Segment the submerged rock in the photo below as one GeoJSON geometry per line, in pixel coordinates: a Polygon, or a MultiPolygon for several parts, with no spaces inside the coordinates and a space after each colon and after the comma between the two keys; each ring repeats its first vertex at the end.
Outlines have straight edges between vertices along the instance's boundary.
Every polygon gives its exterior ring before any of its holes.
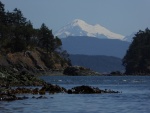
{"type": "Polygon", "coordinates": [[[21,100],[27,99],[29,98],[24,96],[22,97],[18,97],[15,95],[7,93],[8,94],[0,94],[0,101],[8,101],[21,100]]]}
{"type": "Polygon", "coordinates": [[[44,96],[40,96],[35,99],[46,99],[48,98],[44,96]]]}

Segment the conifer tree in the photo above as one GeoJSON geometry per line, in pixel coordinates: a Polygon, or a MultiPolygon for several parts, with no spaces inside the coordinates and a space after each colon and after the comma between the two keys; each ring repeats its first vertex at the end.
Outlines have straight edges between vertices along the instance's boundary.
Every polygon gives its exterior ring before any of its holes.
{"type": "Polygon", "coordinates": [[[44,48],[45,50],[46,48],[47,55],[50,51],[50,53],[53,52],[53,48],[54,44],[53,41],[54,43],[54,37],[52,33],[52,30],[48,30],[50,29],[43,23],[41,26],[40,30],[39,31],[39,42],[40,46],[44,48]]]}
{"type": "Polygon", "coordinates": [[[133,41],[128,50],[127,51],[127,52],[123,59],[123,65],[125,66],[126,70],[126,74],[150,74],[150,30],[148,28],[144,31],[141,31],[141,30],[135,34],[135,37],[133,37],[133,41]]]}

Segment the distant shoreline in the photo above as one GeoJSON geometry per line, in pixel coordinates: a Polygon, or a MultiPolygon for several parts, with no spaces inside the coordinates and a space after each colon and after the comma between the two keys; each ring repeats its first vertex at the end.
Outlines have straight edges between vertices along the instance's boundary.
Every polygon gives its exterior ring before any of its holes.
{"type": "Polygon", "coordinates": [[[94,75],[67,75],[63,74],[63,71],[60,72],[56,71],[50,71],[52,72],[48,71],[47,72],[38,74],[36,74],[34,75],[41,76],[150,76],[150,74],[136,74],[128,75],[124,74],[120,75],[122,74],[118,75],[110,74],[108,72],[108,74],[94,75]]]}

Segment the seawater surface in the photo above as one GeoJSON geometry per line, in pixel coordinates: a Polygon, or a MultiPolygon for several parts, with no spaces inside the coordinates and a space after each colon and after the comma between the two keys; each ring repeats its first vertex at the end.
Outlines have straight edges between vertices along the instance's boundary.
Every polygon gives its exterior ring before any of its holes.
{"type": "Polygon", "coordinates": [[[67,89],[71,88],[75,86],[85,85],[89,85],[94,87],[98,87],[101,89],[109,89],[119,91],[123,93],[115,94],[60,94],[46,94],[47,99],[33,99],[32,96],[34,95],[24,95],[29,97],[29,99],[9,102],[0,102],[0,113],[149,113],[150,111],[150,76],[42,76],[41,78],[50,83],[59,85],[66,88],[67,89]]]}

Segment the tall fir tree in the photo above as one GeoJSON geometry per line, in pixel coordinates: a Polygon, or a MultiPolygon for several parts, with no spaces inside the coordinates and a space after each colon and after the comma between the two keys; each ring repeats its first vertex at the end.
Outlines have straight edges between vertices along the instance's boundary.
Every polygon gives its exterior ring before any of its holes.
{"type": "Polygon", "coordinates": [[[53,52],[54,41],[54,37],[52,33],[52,30],[48,30],[50,29],[43,23],[41,26],[40,30],[39,31],[39,45],[45,49],[46,49],[47,55],[50,51],[50,53],[53,52]]]}

